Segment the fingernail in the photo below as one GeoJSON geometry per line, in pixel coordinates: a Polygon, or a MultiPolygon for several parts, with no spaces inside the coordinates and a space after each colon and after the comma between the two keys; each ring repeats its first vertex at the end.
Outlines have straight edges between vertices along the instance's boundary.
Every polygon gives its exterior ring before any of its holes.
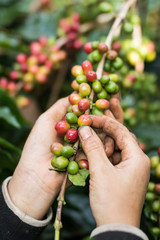
{"type": "Polygon", "coordinates": [[[91,131],[90,127],[86,126],[83,126],[79,128],[79,134],[81,139],[84,140],[88,138],[92,135],[92,131],[91,131]]]}

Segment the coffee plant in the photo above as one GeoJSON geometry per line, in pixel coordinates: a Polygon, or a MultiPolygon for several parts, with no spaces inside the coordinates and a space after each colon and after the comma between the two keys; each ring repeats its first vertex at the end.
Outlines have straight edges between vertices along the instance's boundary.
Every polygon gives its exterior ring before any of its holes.
{"type": "MultiPolygon", "coordinates": [[[[56,214],[54,223],[55,233],[55,240],[60,239],[60,230],[63,222],[63,229],[61,233],[61,239],[86,239],[95,224],[89,207],[88,196],[88,187],[89,165],[86,157],[77,158],[82,149],[78,136],[78,127],[85,125],[92,126],[91,114],[103,115],[110,107],[110,100],[114,94],[120,94],[124,117],[124,123],[138,138],[141,149],[151,157],[151,176],[143,211],[141,227],[147,234],[151,240],[157,240],[160,236],[160,195],[159,184],[160,172],[159,145],[160,141],[159,134],[160,113],[159,82],[159,41],[158,34],[159,30],[158,17],[159,1],[141,1],[131,0],[125,1],[79,0],[75,2],[70,0],[64,1],[54,0],[15,1],[9,0],[0,2],[0,20],[1,24],[0,41],[0,126],[1,133],[0,140],[0,164],[1,182],[8,176],[12,174],[19,160],[22,148],[31,126],[40,114],[55,102],[59,97],[69,95],[70,105],[64,118],[55,125],[57,135],[61,138],[61,142],[53,142],[49,149],[53,154],[49,171],[56,171],[60,174],[64,171],[65,177],[58,198],[58,207],[54,204],[53,209],[56,214]],[[68,178],[74,187],[67,189],[65,188],[68,178]],[[66,203],[62,212],[62,206],[66,203]]],[[[48,240],[52,238],[53,232],[51,223],[42,234],[41,240],[48,240]]]]}

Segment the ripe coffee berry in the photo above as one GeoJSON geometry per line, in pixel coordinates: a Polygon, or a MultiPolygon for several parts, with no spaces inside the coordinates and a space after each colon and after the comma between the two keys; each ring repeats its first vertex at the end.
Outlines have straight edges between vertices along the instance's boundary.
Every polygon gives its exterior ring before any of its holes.
{"type": "Polygon", "coordinates": [[[91,53],[93,50],[92,46],[92,42],[89,42],[85,44],[84,47],[84,51],[87,53],[91,53]]]}
{"type": "Polygon", "coordinates": [[[73,76],[77,77],[78,75],[82,75],[83,74],[83,70],[81,66],[80,65],[76,65],[72,67],[71,72],[73,76]]]}
{"type": "Polygon", "coordinates": [[[57,132],[58,136],[64,136],[66,132],[67,132],[70,127],[69,123],[63,120],[61,121],[60,121],[57,123],[55,128],[57,132]]]}
{"type": "Polygon", "coordinates": [[[78,119],[78,125],[81,126],[90,126],[92,124],[92,120],[90,116],[88,114],[85,114],[81,115],[78,119]]]}
{"type": "Polygon", "coordinates": [[[160,156],[160,146],[157,151],[159,156],[160,156]]]}
{"type": "MultiPolygon", "coordinates": [[[[77,103],[81,100],[81,96],[80,95],[76,93],[72,93],[69,97],[69,101],[72,105],[77,104],[79,104],[77,103]]],[[[80,86],[81,86],[81,85],[80,84],[80,86]]]]}
{"type": "Polygon", "coordinates": [[[63,145],[57,142],[56,142],[52,144],[50,148],[51,152],[56,156],[60,156],[61,154],[61,150],[63,147],[63,145]]]}
{"type": "Polygon", "coordinates": [[[21,53],[19,54],[18,54],[16,58],[17,62],[21,64],[26,62],[27,58],[27,56],[25,54],[21,53]]]}
{"type": "Polygon", "coordinates": [[[78,163],[74,161],[70,161],[67,168],[68,173],[73,175],[77,173],[79,169],[78,163]]]}
{"type": "Polygon", "coordinates": [[[71,108],[71,112],[73,112],[76,116],[80,117],[79,116],[83,114],[83,112],[79,110],[79,109],[78,105],[73,105],[71,108]]]}
{"type": "Polygon", "coordinates": [[[116,51],[114,50],[109,50],[107,53],[107,59],[112,61],[112,60],[116,59],[117,55],[118,55],[116,51]]]}
{"type": "Polygon", "coordinates": [[[80,100],[78,104],[78,107],[81,112],[82,110],[82,112],[87,110],[88,108],[89,110],[90,103],[88,99],[84,98],[80,100]]]}
{"type": "Polygon", "coordinates": [[[86,75],[88,81],[92,82],[96,80],[97,79],[97,75],[95,71],[88,71],[86,75]]]}
{"type": "Polygon", "coordinates": [[[72,128],[68,130],[66,134],[66,137],[69,142],[72,143],[76,142],[76,141],[78,138],[78,131],[75,129],[72,128]]]}
{"type": "Polygon", "coordinates": [[[78,161],[78,165],[80,169],[89,169],[89,164],[87,160],[86,159],[82,159],[78,161]]]}
{"type": "Polygon", "coordinates": [[[82,65],[83,72],[86,74],[88,71],[92,71],[93,70],[92,63],[89,61],[87,60],[83,62],[82,65]]]}
{"type": "Polygon", "coordinates": [[[73,80],[71,84],[72,89],[78,91],[79,89],[79,85],[76,80],[73,80]]]}
{"type": "Polygon", "coordinates": [[[16,80],[19,78],[19,72],[17,71],[11,71],[10,75],[10,79],[15,81],[16,80]]]}
{"type": "Polygon", "coordinates": [[[160,194],[160,184],[156,184],[154,188],[154,192],[156,192],[159,196],[160,194]]]}
{"type": "Polygon", "coordinates": [[[98,99],[96,102],[96,107],[101,110],[104,110],[108,108],[109,106],[109,101],[105,99],[98,99]]]}
{"type": "Polygon", "coordinates": [[[106,53],[108,50],[108,46],[104,43],[102,42],[98,44],[98,50],[102,53],[106,53]]]}
{"type": "Polygon", "coordinates": [[[76,124],[78,119],[76,115],[73,113],[67,113],[65,117],[66,121],[71,124],[76,124]]]}

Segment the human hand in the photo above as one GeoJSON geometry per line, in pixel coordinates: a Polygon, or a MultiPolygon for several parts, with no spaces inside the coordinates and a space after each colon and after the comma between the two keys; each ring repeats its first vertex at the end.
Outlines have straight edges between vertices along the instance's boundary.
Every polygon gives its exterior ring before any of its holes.
{"type": "Polygon", "coordinates": [[[55,128],[55,126],[58,121],[62,120],[67,111],[67,107],[69,106],[68,96],[58,101],[48,110],[40,116],[32,130],[25,144],[22,154],[21,158],[12,178],[9,183],[8,188],[9,194],[13,203],[22,211],[28,215],[34,218],[38,219],[42,219],[51,205],[57,195],[59,191],[64,177],[64,173],[60,174],[55,171],[48,171],[51,166],[51,160],[53,155],[50,151],[50,145],[54,142],[61,142],[63,139],[58,138],[55,128]]]}
{"type": "Polygon", "coordinates": [[[90,203],[93,215],[98,226],[106,224],[119,223],[127,224],[139,227],[141,213],[149,180],[150,164],[150,160],[143,152],[138,145],[138,144],[132,134],[123,125],[108,117],[104,116],[91,116],[93,122],[92,127],[98,128],[102,128],[109,136],[113,138],[119,150],[118,156],[120,160],[118,164],[113,166],[107,157],[102,143],[95,133],[90,127],[84,126],[79,129],[80,140],[86,155],[89,162],[90,178],[90,203]]]}

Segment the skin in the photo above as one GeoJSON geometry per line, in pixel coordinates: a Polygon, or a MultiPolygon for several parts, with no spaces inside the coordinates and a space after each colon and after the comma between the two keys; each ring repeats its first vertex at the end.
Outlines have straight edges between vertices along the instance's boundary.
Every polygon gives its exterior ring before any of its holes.
{"type": "Polygon", "coordinates": [[[150,160],[139,147],[137,142],[131,133],[121,124],[109,117],[103,116],[91,116],[93,122],[92,127],[103,129],[115,142],[120,154],[120,162],[115,166],[111,163],[105,153],[103,144],[92,129],[86,125],[79,128],[79,134],[82,145],[89,162],[90,178],[90,194],[89,192],[90,203],[93,215],[98,226],[114,223],[121,223],[139,227],[141,213],[149,180],[150,166],[150,160]]]}

